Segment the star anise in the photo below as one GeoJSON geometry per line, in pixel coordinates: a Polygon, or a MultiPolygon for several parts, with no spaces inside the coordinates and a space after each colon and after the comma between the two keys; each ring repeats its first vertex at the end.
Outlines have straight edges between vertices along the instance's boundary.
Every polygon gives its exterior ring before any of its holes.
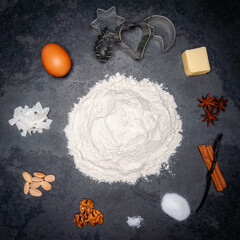
{"type": "Polygon", "coordinates": [[[215,101],[214,103],[215,97],[211,98],[210,99],[209,92],[205,98],[203,95],[201,100],[199,97],[198,101],[200,102],[199,107],[204,107],[204,110],[206,110],[206,108],[210,110],[208,111],[211,111],[211,106],[215,107],[215,101]]]}
{"type": "Polygon", "coordinates": [[[214,121],[216,120],[217,122],[218,118],[215,117],[219,114],[215,114],[214,115],[213,110],[211,112],[207,110],[206,111],[206,115],[202,114],[203,117],[205,117],[205,119],[201,121],[203,122],[207,121],[207,126],[209,126],[210,122],[215,126],[215,125],[214,121]]]}
{"type": "Polygon", "coordinates": [[[217,97],[215,97],[215,105],[214,109],[215,109],[219,110],[217,112],[218,115],[221,111],[221,110],[225,111],[226,109],[224,108],[228,105],[225,104],[228,102],[228,98],[227,100],[223,100],[223,97],[220,98],[220,99],[217,97]]]}

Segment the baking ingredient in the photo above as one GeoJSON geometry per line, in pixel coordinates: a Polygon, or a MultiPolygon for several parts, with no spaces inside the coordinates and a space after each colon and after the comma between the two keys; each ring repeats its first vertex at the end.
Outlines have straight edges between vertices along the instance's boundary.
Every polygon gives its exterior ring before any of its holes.
{"type": "Polygon", "coordinates": [[[130,227],[134,227],[139,228],[141,225],[143,221],[143,218],[140,216],[137,216],[133,217],[128,217],[127,223],[130,227]]]}
{"type": "Polygon", "coordinates": [[[205,98],[203,95],[201,100],[199,97],[198,101],[200,102],[199,107],[203,107],[206,113],[201,115],[206,119],[203,119],[202,122],[203,122],[207,121],[207,125],[208,127],[211,122],[215,127],[215,125],[214,121],[219,120],[216,116],[217,116],[220,114],[221,110],[225,111],[226,103],[229,101],[227,100],[223,100],[223,98],[222,96],[220,100],[218,97],[214,97],[210,98],[209,92],[205,98]],[[214,111],[217,110],[216,112],[214,111]]]}
{"type": "Polygon", "coordinates": [[[53,175],[47,175],[44,179],[45,181],[50,182],[54,182],[55,180],[55,176],[53,175]]]}
{"type": "MultiPolygon", "coordinates": [[[[198,147],[201,154],[206,165],[208,169],[209,170],[210,170],[212,163],[210,159],[210,157],[208,153],[207,148],[205,145],[199,145],[198,147]]],[[[217,175],[216,169],[214,169],[213,174],[211,176],[214,184],[217,191],[222,191],[223,189],[223,188],[219,179],[217,175]]]]}
{"type": "Polygon", "coordinates": [[[86,200],[88,199],[85,198],[81,200],[80,203],[79,208],[80,212],[82,212],[91,213],[94,208],[94,204],[92,200],[90,199],[86,200]]]}
{"type": "Polygon", "coordinates": [[[201,121],[203,122],[207,121],[207,125],[208,127],[211,122],[215,127],[215,125],[214,121],[220,120],[216,117],[217,115],[218,114],[214,114],[212,109],[212,111],[210,111],[206,110],[206,114],[202,114],[201,116],[205,117],[203,118],[206,118],[201,121]]]}
{"type": "Polygon", "coordinates": [[[37,177],[32,177],[32,180],[37,182],[40,181],[40,182],[43,181],[43,178],[37,177]]]}
{"type": "Polygon", "coordinates": [[[196,211],[197,212],[201,209],[204,204],[204,203],[206,199],[207,198],[211,183],[211,176],[212,176],[216,166],[218,155],[218,153],[221,141],[223,134],[219,134],[214,142],[213,153],[213,161],[211,162],[211,166],[206,176],[207,180],[206,189],[202,199],[196,211]]]}
{"type": "Polygon", "coordinates": [[[24,187],[24,194],[27,195],[29,191],[29,182],[25,182],[24,187]]]}
{"type": "Polygon", "coordinates": [[[41,186],[41,182],[35,182],[37,181],[30,183],[30,188],[33,188],[31,189],[37,188],[41,186]]]}
{"type": "MultiPolygon", "coordinates": [[[[220,170],[218,162],[216,162],[216,166],[215,167],[217,174],[218,177],[220,181],[223,188],[226,188],[227,186],[225,179],[222,174],[220,170]]],[[[214,153],[213,149],[211,145],[207,145],[209,146],[206,146],[208,153],[208,154],[210,157],[211,162],[213,162],[214,158],[214,153]]]]}
{"type": "Polygon", "coordinates": [[[80,212],[79,214],[75,214],[74,219],[74,221],[77,225],[79,227],[87,226],[88,222],[93,226],[94,226],[97,224],[102,224],[103,222],[103,215],[99,210],[95,209],[94,208],[94,204],[92,200],[84,198],[80,201],[80,205],[79,206],[80,212]]]}
{"type": "Polygon", "coordinates": [[[23,177],[25,181],[31,183],[32,181],[32,176],[27,172],[23,172],[23,177]]]}
{"type": "Polygon", "coordinates": [[[184,51],[182,55],[182,58],[184,69],[186,76],[191,76],[204,74],[210,72],[210,66],[207,51],[206,47],[199,47],[201,48],[197,48],[189,50],[184,51]]]}
{"type": "MultiPolygon", "coordinates": [[[[227,187],[226,181],[225,180],[220,170],[218,162],[216,162],[216,165],[214,170],[212,174],[211,175],[212,179],[217,191],[221,191],[225,188],[227,187]]],[[[204,161],[208,169],[209,170],[210,170],[213,160],[214,152],[211,145],[205,146],[207,145],[199,145],[198,147],[204,161]]]]}
{"type": "Polygon", "coordinates": [[[38,189],[30,189],[29,192],[32,196],[37,197],[38,197],[42,196],[42,192],[38,189]]]}
{"type": "Polygon", "coordinates": [[[33,175],[37,177],[43,178],[47,175],[46,174],[39,172],[34,172],[33,175]]]}
{"type": "Polygon", "coordinates": [[[203,107],[205,111],[206,109],[206,108],[210,111],[212,110],[212,106],[215,107],[215,101],[214,103],[215,97],[210,98],[209,92],[205,98],[203,95],[201,100],[199,97],[198,101],[200,102],[199,107],[203,107]]]}
{"type": "Polygon", "coordinates": [[[55,43],[49,43],[42,49],[41,58],[44,67],[48,73],[56,77],[62,77],[66,75],[70,70],[71,66],[71,60],[69,55],[66,50],[59,45],[55,43]]]}
{"type": "Polygon", "coordinates": [[[24,172],[23,175],[23,177],[25,180],[26,181],[24,185],[24,194],[27,195],[29,191],[29,193],[33,196],[37,196],[38,197],[42,195],[42,193],[40,190],[36,189],[41,186],[45,191],[49,191],[52,189],[52,185],[48,182],[52,182],[55,181],[55,176],[53,175],[47,175],[41,172],[34,172],[34,177],[32,177],[30,173],[26,172],[24,172]]]}
{"type": "Polygon", "coordinates": [[[174,154],[182,139],[182,122],[176,110],[177,106],[172,95],[163,89],[163,86],[151,82],[147,79],[138,81],[132,77],[126,77],[118,73],[96,84],[85,97],[81,98],[69,114],[69,122],[65,129],[66,136],[68,140],[68,147],[71,155],[73,155],[76,168],[85,174],[100,182],[108,182],[110,183],[120,181],[135,184],[138,178],[159,173],[163,163],[167,166],[170,157],[174,154]]]}
{"type": "Polygon", "coordinates": [[[43,109],[40,103],[41,102],[37,102],[36,105],[31,108],[25,105],[24,109],[21,106],[17,107],[14,111],[13,118],[8,121],[11,126],[16,125],[19,131],[21,131],[22,129],[21,135],[25,137],[27,133],[27,132],[31,135],[32,131],[33,133],[37,132],[42,133],[44,128],[45,129],[50,129],[50,126],[52,122],[52,120],[47,117],[48,114],[50,110],[49,106],[43,109]]]}
{"type": "Polygon", "coordinates": [[[87,213],[78,213],[80,214],[75,214],[74,217],[74,221],[79,228],[83,227],[88,225],[88,218],[87,213]]]}
{"type": "Polygon", "coordinates": [[[215,109],[216,107],[218,111],[217,114],[218,114],[222,111],[220,110],[225,111],[226,110],[225,108],[226,106],[227,101],[228,103],[228,99],[225,100],[224,101],[222,96],[220,99],[217,97],[215,97],[215,109]]]}
{"type": "Polygon", "coordinates": [[[164,195],[162,200],[161,203],[162,210],[168,215],[173,218],[179,221],[185,220],[190,214],[190,208],[188,202],[181,196],[175,193],[168,193],[164,195]]]}
{"type": "Polygon", "coordinates": [[[51,190],[52,186],[49,182],[43,181],[41,183],[42,188],[46,191],[47,191],[51,190]]]}

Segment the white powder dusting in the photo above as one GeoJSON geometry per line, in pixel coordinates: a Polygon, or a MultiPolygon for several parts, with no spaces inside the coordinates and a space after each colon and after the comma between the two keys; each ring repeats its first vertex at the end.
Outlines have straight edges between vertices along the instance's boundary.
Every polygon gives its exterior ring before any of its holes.
{"type": "Polygon", "coordinates": [[[139,82],[132,77],[126,77],[118,73],[99,82],[91,89],[87,95],[79,99],[79,103],[74,105],[73,109],[69,114],[69,122],[65,129],[70,154],[74,157],[75,167],[88,176],[100,182],[108,182],[110,183],[120,181],[134,184],[138,178],[154,174],[159,174],[163,162],[167,167],[170,156],[174,154],[182,139],[182,122],[176,110],[177,106],[172,95],[163,90],[162,86],[151,82],[147,78],[139,82]]]}
{"type": "Polygon", "coordinates": [[[127,223],[130,227],[134,227],[139,228],[141,225],[143,221],[143,218],[140,216],[137,216],[133,217],[128,217],[127,223]]]}
{"type": "Polygon", "coordinates": [[[162,200],[161,205],[163,211],[171,217],[179,221],[185,220],[190,214],[190,208],[188,202],[181,196],[175,193],[167,193],[169,194],[165,194],[162,200]]]}

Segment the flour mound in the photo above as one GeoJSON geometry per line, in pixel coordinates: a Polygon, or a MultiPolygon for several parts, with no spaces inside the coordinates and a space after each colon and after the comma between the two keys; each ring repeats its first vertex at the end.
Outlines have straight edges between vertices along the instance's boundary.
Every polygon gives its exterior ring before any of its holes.
{"type": "Polygon", "coordinates": [[[134,184],[138,178],[154,174],[158,174],[163,163],[167,166],[170,156],[174,154],[182,139],[182,122],[176,110],[177,106],[172,95],[163,90],[162,86],[151,82],[147,78],[139,82],[132,77],[127,77],[118,73],[99,82],[91,89],[87,95],[80,99],[78,104],[75,104],[73,109],[69,114],[69,122],[65,129],[70,154],[74,157],[75,167],[88,176],[100,182],[108,182],[110,183],[120,181],[134,184]]]}

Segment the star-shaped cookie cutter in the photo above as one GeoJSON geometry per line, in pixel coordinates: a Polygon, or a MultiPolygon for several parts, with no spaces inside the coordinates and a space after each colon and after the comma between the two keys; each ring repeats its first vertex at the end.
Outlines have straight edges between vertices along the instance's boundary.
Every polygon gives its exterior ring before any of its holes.
{"type": "Polygon", "coordinates": [[[97,11],[97,17],[91,24],[91,26],[99,32],[99,34],[102,34],[102,30],[106,27],[107,27],[109,33],[113,35],[116,29],[125,22],[125,18],[121,17],[122,16],[117,15],[116,8],[117,7],[113,6],[107,10],[105,10],[98,8],[97,11]]]}

